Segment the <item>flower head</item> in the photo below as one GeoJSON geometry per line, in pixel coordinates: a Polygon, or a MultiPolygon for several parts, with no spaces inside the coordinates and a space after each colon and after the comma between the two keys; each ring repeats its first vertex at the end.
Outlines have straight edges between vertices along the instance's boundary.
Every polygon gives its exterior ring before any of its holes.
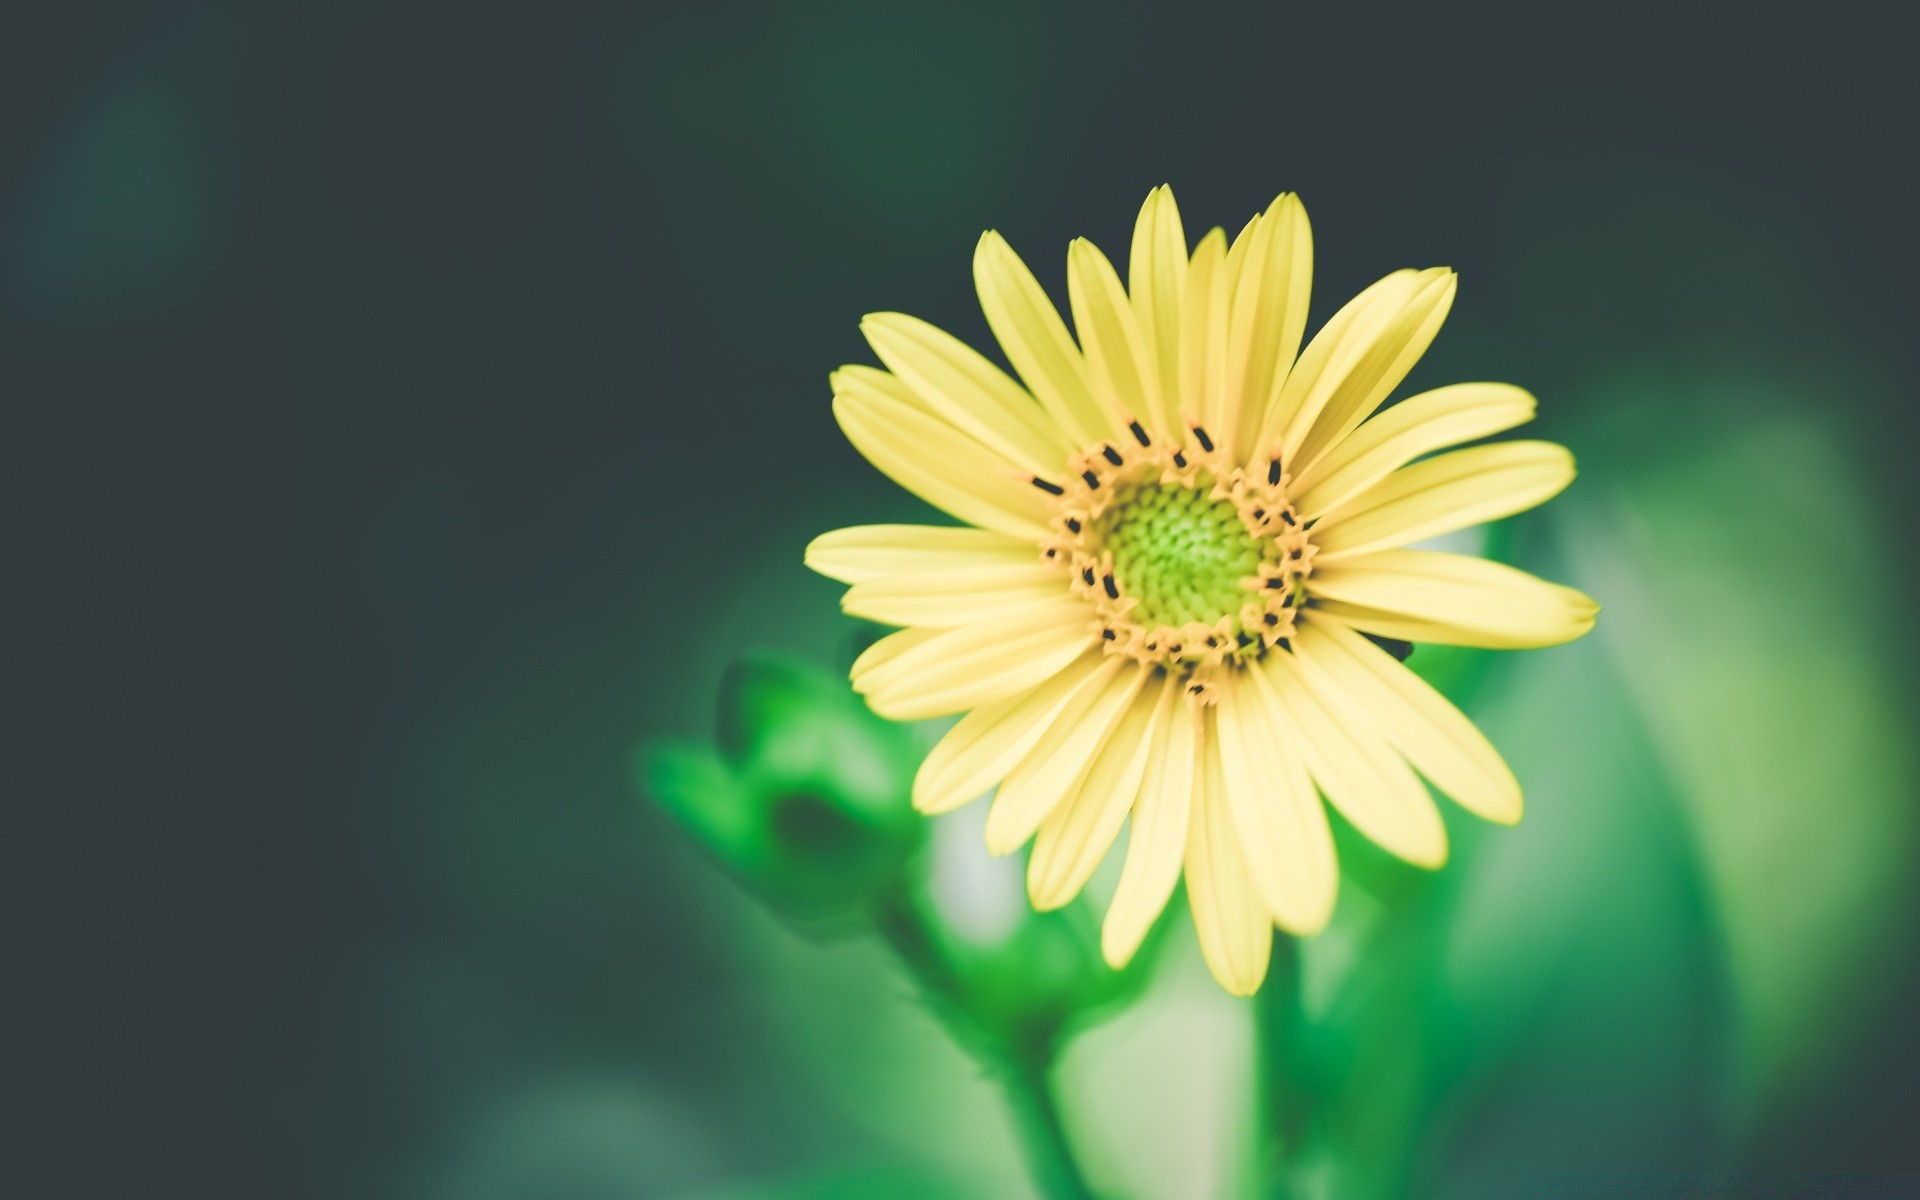
{"type": "Polygon", "coordinates": [[[1273,925],[1302,936],[1322,929],[1333,909],[1338,871],[1322,794],[1362,833],[1409,862],[1436,868],[1448,854],[1444,826],[1421,776],[1482,818],[1512,824],[1522,811],[1519,785],[1477,728],[1374,639],[1512,648],[1557,644],[1585,633],[1598,609],[1586,596],[1503,565],[1407,545],[1536,506],[1572,481],[1572,457],[1558,444],[1517,440],[1449,450],[1530,420],[1534,398],[1510,384],[1460,383],[1380,407],[1433,339],[1454,300],[1455,276],[1445,269],[1395,271],[1346,304],[1302,351],[1311,271],[1309,223],[1297,197],[1285,194],[1230,242],[1215,228],[1190,252],[1171,192],[1151,192],[1136,225],[1128,281],[1086,240],[1069,248],[1068,289],[1076,339],[1028,269],[995,232],[980,239],[974,275],[987,320],[1020,382],[943,331],[901,314],[873,314],[861,326],[887,370],[850,365],[833,374],[835,415],[854,446],[895,481],[971,527],[861,526],[823,535],[807,549],[809,566],[847,584],[846,611],[905,628],[880,640],[853,665],[852,682],[879,714],[903,721],[966,713],[921,765],[912,790],[922,812],[945,812],[998,787],[986,827],[990,851],[1005,854],[1033,839],[1027,875],[1032,903],[1050,909],[1074,897],[1127,823],[1125,865],[1103,929],[1103,952],[1116,967],[1130,958],[1184,871],[1200,945],[1216,978],[1233,993],[1253,992],[1265,975],[1273,925]]]}

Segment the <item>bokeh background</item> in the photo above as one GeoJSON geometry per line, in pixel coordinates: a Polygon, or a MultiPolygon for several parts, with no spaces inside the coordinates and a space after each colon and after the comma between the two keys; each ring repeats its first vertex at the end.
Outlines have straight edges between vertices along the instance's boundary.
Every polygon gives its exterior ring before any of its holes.
{"type": "MultiPolygon", "coordinates": [[[[8,621],[9,1022],[2,1190],[13,1196],[308,1196],[489,1200],[1031,1194],[1002,1098],[873,937],[798,926],[735,884],[635,782],[633,751],[649,738],[711,739],[726,665],[762,649],[837,669],[859,634],[799,551],[821,529],[924,513],[845,445],[828,413],[827,370],[871,359],[855,328],[862,312],[908,310],[985,345],[967,264],[980,230],[1000,228],[1060,295],[1066,241],[1083,234],[1120,255],[1146,189],[1172,182],[1192,233],[1241,223],[1282,189],[1302,192],[1316,227],[1315,323],[1388,269],[1446,263],[1463,275],[1453,318],[1409,385],[1510,379],[1542,398],[1537,434],[1572,445],[1584,473],[1563,499],[1488,535],[1491,551],[1582,587],[1606,605],[1595,635],[1552,652],[1414,657],[1485,725],[1528,787],[1528,820],[1484,835],[1451,818],[1459,861],[1437,878],[1360,862],[1334,929],[1303,952],[1297,1014],[1278,1044],[1205,979],[1178,903],[1140,999],[1069,1043],[1061,1091],[1090,1172],[1116,1196],[1257,1195],[1262,1064],[1284,1057],[1323,1127],[1322,1195],[1512,1196],[1538,1171],[1916,1170],[1914,627],[1916,82],[1893,6],[1619,5],[915,5],[879,0],[597,7],[208,1],[21,6],[0,38],[0,320],[8,621]]],[[[926,866],[985,937],[1019,913],[962,814],[936,823],[926,866]]]]}

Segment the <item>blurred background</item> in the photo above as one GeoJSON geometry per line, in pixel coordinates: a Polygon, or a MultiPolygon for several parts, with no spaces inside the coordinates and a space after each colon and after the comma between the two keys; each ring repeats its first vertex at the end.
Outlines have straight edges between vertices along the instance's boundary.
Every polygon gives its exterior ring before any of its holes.
{"type": "MultiPolygon", "coordinates": [[[[1135,991],[1064,1045],[1061,1102],[1090,1176],[1114,1197],[1256,1196],[1268,1183],[1263,1074],[1283,1064],[1318,1150],[1289,1168],[1315,1195],[1513,1196],[1542,1171],[1913,1171],[1916,1100],[1914,499],[1916,83],[1891,7],[1481,6],[896,4],[531,6],[205,1],[23,7],[0,33],[0,321],[8,620],[8,998],[3,1191],[23,1196],[307,1196],[491,1200],[1034,1195],[1002,1096],[870,932],[797,919],[740,882],[635,776],[637,746],[715,739],[728,664],[762,650],[835,672],[862,635],[799,554],[820,530],[927,514],[847,447],[830,418],[827,371],[871,358],[856,330],[863,312],[901,309],[988,346],[968,267],[979,232],[998,227],[1062,299],[1066,242],[1084,234],[1120,257],[1146,190],[1170,181],[1192,237],[1300,191],[1316,227],[1315,322],[1391,268],[1450,264],[1463,278],[1451,321],[1407,387],[1508,379],[1541,397],[1535,434],[1571,445],[1583,477],[1551,507],[1485,533],[1486,550],[1590,591],[1606,609],[1589,639],[1539,654],[1414,654],[1508,754],[1530,798],[1517,830],[1477,830],[1450,810],[1457,862],[1431,878],[1349,849],[1339,920],[1259,1002],[1231,1001],[1205,978],[1180,900],[1135,991]]],[[[957,931],[990,948],[1020,923],[1019,863],[988,863],[966,811],[933,823],[913,861],[957,931]]]]}

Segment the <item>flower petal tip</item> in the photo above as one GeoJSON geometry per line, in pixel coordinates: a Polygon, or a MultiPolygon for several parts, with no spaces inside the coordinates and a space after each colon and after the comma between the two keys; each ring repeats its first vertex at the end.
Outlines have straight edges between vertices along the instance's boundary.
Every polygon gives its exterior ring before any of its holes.
{"type": "Polygon", "coordinates": [[[1513,827],[1519,824],[1524,814],[1524,803],[1520,796],[1516,795],[1512,798],[1510,808],[1503,808],[1483,810],[1476,814],[1491,823],[1505,827],[1513,827]]]}
{"type": "Polygon", "coordinates": [[[1058,887],[1047,883],[1036,884],[1030,880],[1028,886],[1028,896],[1034,910],[1041,913],[1055,911],[1063,907],[1073,899],[1073,893],[1063,894],[1058,887]]]}
{"type": "Polygon", "coordinates": [[[1438,848],[1407,857],[1406,861],[1422,870],[1435,871],[1444,868],[1450,857],[1450,847],[1443,841],[1438,848]]]}
{"type": "Polygon", "coordinates": [[[1330,922],[1334,906],[1329,903],[1324,909],[1284,919],[1276,915],[1274,919],[1276,926],[1284,932],[1297,938],[1310,938],[1322,933],[1330,922]]]}
{"type": "Polygon", "coordinates": [[[1132,960],[1137,951],[1139,943],[1138,939],[1124,940],[1107,930],[1103,930],[1101,949],[1103,958],[1110,968],[1117,971],[1125,969],[1132,960]]]}
{"type": "Polygon", "coordinates": [[[1216,974],[1216,980],[1229,995],[1242,999],[1250,998],[1257,994],[1264,981],[1265,975],[1263,971],[1259,976],[1242,978],[1224,978],[1216,974]]]}

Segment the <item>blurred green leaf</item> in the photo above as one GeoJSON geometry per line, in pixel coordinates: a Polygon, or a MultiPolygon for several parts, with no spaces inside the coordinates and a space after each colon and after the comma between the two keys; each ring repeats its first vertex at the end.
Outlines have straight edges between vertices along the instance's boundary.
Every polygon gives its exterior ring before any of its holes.
{"type": "Polygon", "coordinates": [[[1426,1019],[1434,1030],[1430,1130],[1419,1142],[1426,1172],[1445,1183],[1442,1196],[1477,1197],[1516,1188],[1527,1174],[1601,1160],[1650,1170],[1714,1169],[1730,1151],[1728,997],[1712,912],[1702,888],[1676,791],[1619,674],[1597,638],[1504,661],[1477,716],[1527,789],[1528,815],[1514,830],[1486,828],[1477,840],[1473,869],[1452,880],[1426,1019]]]}
{"type": "Polygon", "coordinates": [[[1713,936],[1669,788],[1617,679],[1597,645],[1581,644],[1499,663],[1474,714],[1509,758],[1528,792],[1529,816],[1514,830],[1483,825],[1443,802],[1455,851],[1449,867],[1429,874],[1395,863],[1342,828],[1342,896],[1329,930],[1297,945],[1297,977],[1279,955],[1261,1004],[1283,1195],[1344,1200],[1434,1194],[1467,1197],[1506,1194],[1521,1186],[1527,1171],[1557,1169],[1602,1149],[1642,1166],[1694,1167],[1725,1143],[1713,1098],[1725,1066],[1725,1046],[1701,1034],[1720,1010],[1713,936]]]}
{"type": "Polygon", "coordinates": [[[1514,831],[1477,827],[1449,812],[1456,853],[1447,871],[1421,879],[1343,842],[1343,896],[1333,926],[1301,947],[1302,995],[1265,994],[1278,1127],[1293,1153],[1280,1164],[1298,1195],[1351,1198],[1422,1193],[1474,1198],[1515,1188],[1527,1174],[1600,1159],[1644,1169],[1712,1169],[1737,1162],[1757,1124],[1832,1064],[1847,1061],[1868,1015],[1876,966],[1899,952],[1913,846],[1912,767],[1901,720],[1911,702],[1886,667],[1880,636],[1894,611],[1873,553],[1883,540],[1822,430],[1804,421],[1761,420],[1745,405],[1722,426],[1703,421],[1682,452],[1626,458],[1593,473],[1607,484],[1567,498],[1559,515],[1569,579],[1608,605],[1595,637],[1565,648],[1497,659],[1474,712],[1527,788],[1528,818],[1514,831]],[[1798,502],[1779,505],[1771,480],[1792,462],[1798,502]],[[1820,557],[1781,586],[1782,566],[1809,545],[1820,557]],[[1798,614],[1846,614],[1803,637],[1798,614]]]}
{"type": "Polygon", "coordinates": [[[1901,617],[1881,552],[1889,542],[1828,430],[1802,417],[1761,415],[1804,410],[1778,384],[1723,379],[1692,382],[1725,417],[1693,440],[1688,453],[1623,465],[1598,495],[1571,510],[1573,561],[1609,602],[1600,632],[1652,733],[1653,746],[1676,784],[1736,989],[1740,1119],[1749,1125],[1849,1053],[1855,1029],[1872,1013],[1873,989],[1859,986],[1907,945],[1915,838],[1912,696],[1889,664],[1884,638],[1901,617]]]}

